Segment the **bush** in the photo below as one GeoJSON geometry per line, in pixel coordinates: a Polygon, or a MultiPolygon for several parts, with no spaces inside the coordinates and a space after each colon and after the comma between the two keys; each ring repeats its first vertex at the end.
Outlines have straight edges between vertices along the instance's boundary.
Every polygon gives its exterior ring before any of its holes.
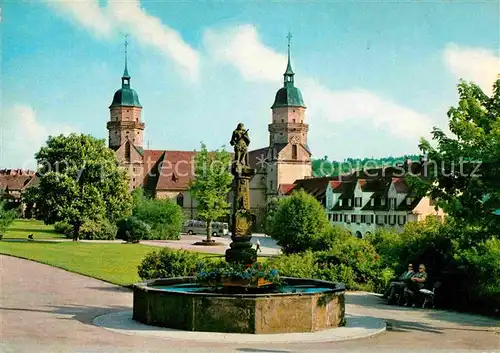
{"type": "Polygon", "coordinates": [[[154,251],[148,254],[142,261],[138,268],[139,277],[144,280],[159,278],[165,278],[191,276],[195,274],[197,267],[202,259],[197,253],[190,252],[183,250],[175,250],[167,248],[164,248],[160,251],[154,251]]]}
{"type": "Polygon", "coordinates": [[[307,252],[298,254],[282,255],[272,258],[268,261],[269,265],[277,269],[281,276],[303,278],[314,278],[317,272],[316,260],[312,251],[307,251],[307,252]]]}
{"type": "Polygon", "coordinates": [[[169,239],[176,240],[180,239],[180,234],[184,220],[184,216],[181,208],[169,199],[143,199],[134,206],[134,210],[133,217],[148,224],[152,228],[148,239],[169,239]]]}
{"type": "Polygon", "coordinates": [[[96,220],[86,220],[82,225],[80,229],[80,238],[87,240],[114,240],[116,236],[117,231],[117,227],[113,224],[106,220],[94,221],[96,220]]]}
{"type": "Polygon", "coordinates": [[[134,217],[130,217],[119,220],[117,224],[118,228],[116,237],[125,241],[134,243],[144,239],[148,239],[151,232],[151,227],[146,223],[134,217]]]}
{"type": "Polygon", "coordinates": [[[54,229],[56,233],[66,235],[66,237],[71,238],[72,238],[73,231],[73,227],[68,223],[64,221],[59,221],[54,224],[54,229]]]}
{"type": "Polygon", "coordinates": [[[276,240],[277,244],[282,248],[283,252],[288,254],[302,252],[311,248],[314,237],[326,230],[328,226],[328,220],[325,212],[321,204],[312,196],[301,190],[294,193],[290,196],[279,201],[278,206],[270,223],[269,235],[276,240]]]}
{"type": "Polygon", "coordinates": [[[351,233],[346,229],[342,227],[336,226],[328,226],[324,232],[318,234],[313,237],[311,246],[314,251],[325,251],[329,250],[333,248],[338,244],[344,241],[348,241],[353,237],[351,233]]]}
{"type": "Polygon", "coordinates": [[[14,221],[18,214],[16,210],[11,209],[7,210],[8,207],[6,202],[2,201],[1,203],[0,201],[0,236],[3,236],[3,234],[10,226],[14,221]]]}

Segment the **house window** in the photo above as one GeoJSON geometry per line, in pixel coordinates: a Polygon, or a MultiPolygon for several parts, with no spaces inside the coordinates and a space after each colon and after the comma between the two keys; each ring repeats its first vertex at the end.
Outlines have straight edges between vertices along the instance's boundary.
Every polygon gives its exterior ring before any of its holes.
{"type": "Polygon", "coordinates": [[[373,206],[375,205],[375,199],[371,199],[370,201],[370,205],[373,206]]]}
{"type": "Polygon", "coordinates": [[[404,225],[406,222],[406,216],[402,215],[401,214],[398,218],[398,221],[399,225],[404,225]]]}
{"type": "Polygon", "coordinates": [[[344,215],[344,222],[346,223],[350,223],[350,219],[348,215],[344,215]]]}
{"type": "Polygon", "coordinates": [[[292,145],[292,159],[295,160],[297,159],[297,145],[293,144],[295,145],[292,145]]]}
{"type": "Polygon", "coordinates": [[[270,190],[274,189],[273,188],[273,181],[270,181],[269,186],[270,190]]]}
{"type": "Polygon", "coordinates": [[[366,218],[367,220],[367,216],[365,215],[361,215],[361,223],[367,223],[366,218]]]}
{"type": "Polygon", "coordinates": [[[184,207],[184,197],[182,193],[179,193],[177,196],[176,201],[178,206],[179,205],[180,207],[184,207]]]}
{"type": "Polygon", "coordinates": [[[385,198],[381,198],[381,206],[385,206],[385,198]]]}
{"type": "Polygon", "coordinates": [[[396,198],[390,198],[389,200],[390,204],[390,208],[393,209],[397,208],[396,207],[396,198]]]}
{"type": "Polygon", "coordinates": [[[395,225],[396,223],[396,215],[390,215],[392,216],[388,216],[389,220],[389,224],[391,225],[395,225]]]}
{"type": "Polygon", "coordinates": [[[352,223],[356,223],[357,222],[356,219],[356,215],[351,215],[351,221],[352,223]]]}
{"type": "Polygon", "coordinates": [[[385,217],[382,215],[377,215],[376,218],[376,222],[379,226],[380,225],[384,224],[385,217]]]}
{"type": "Polygon", "coordinates": [[[361,207],[362,205],[362,197],[356,197],[355,200],[355,207],[361,207]]]}
{"type": "Polygon", "coordinates": [[[370,224],[374,223],[374,215],[371,215],[370,214],[369,219],[367,223],[370,224]]]}
{"type": "Polygon", "coordinates": [[[351,207],[352,200],[350,199],[348,199],[348,207],[351,207]]]}
{"type": "Polygon", "coordinates": [[[339,206],[342,206],[343,205],[343,201],[341,198],[339,201],[339,206]]]}

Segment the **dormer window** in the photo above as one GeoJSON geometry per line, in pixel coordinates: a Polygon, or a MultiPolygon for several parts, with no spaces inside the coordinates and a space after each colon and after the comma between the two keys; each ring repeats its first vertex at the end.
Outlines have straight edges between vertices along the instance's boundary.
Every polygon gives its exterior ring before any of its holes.
{"type": "Polygon", "coordinates": [[[351,199],[348,199],[348,205],[350,208],[351,204],[351,199]]]}
{"type": "Polygon", "coordinates": [[[370,205],[373,206],[375,205],[375,199],[371,199],[370,201],[370,205]]]}
{"type": "Polygon", "coordinates": [[[413,201],[412,198],[407,198],[407,205],[411,205],[412,201],[413,201]]]}
{"type": "Polygon", "coordinates": [[[385,206],[385,198],[381,198],[381,206],[385,206]]]}
{"type": "Polygon", "coordinates": [[[342,206],[343,205],[343,201],[341,198],[339,201],[339,206],[342,206]]]}

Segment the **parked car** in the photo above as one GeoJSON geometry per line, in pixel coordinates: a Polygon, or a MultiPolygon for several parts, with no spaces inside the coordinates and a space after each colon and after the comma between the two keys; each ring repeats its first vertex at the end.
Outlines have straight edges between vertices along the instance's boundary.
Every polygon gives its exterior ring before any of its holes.
{"type": "MultiPolygon", "coordinates": [[[[197,220],[189,220],[184,223],[183,228],[183,233],[191,234],[199,234],[206,235],[206,230],[207,226],[206,222],[197,220]]],[[[212,236],[219,237],[228,235],[229,230],[228,223],[222,222],[212,222],[212,236]]]]}

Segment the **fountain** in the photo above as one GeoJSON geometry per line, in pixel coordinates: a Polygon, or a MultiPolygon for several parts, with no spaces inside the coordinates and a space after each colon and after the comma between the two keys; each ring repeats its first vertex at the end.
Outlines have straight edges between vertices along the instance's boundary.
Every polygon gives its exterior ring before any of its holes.
{"type": "MultiPolygon", "coordinates": [[[[201,282],[194,277],[158,279],[134,285],[133,319],[145,324],[172,328],[181,330],[236,333],[253,333],[257,334],[276,333],[311,332],[342,326],[344,324],[345,304],[344,298],[345,288],[343,284],[319,280],[282,277],[275,284],[260,277],[257,281],[229,278],[222,280],[219,274],[217,283],[201,282]]],[[[232,134],[231,143],[235,150],[232,172],[234,176],[233,187],[232,234],[230,248],[226,250],[225,258],[227,263],[252,269],[257,259],[257,254],[251,243],[252,215],[250,211],[250,181],[255,172],[249,165],[247,152],[250,140],[243,124],[239,124],[232,134]]]]}

